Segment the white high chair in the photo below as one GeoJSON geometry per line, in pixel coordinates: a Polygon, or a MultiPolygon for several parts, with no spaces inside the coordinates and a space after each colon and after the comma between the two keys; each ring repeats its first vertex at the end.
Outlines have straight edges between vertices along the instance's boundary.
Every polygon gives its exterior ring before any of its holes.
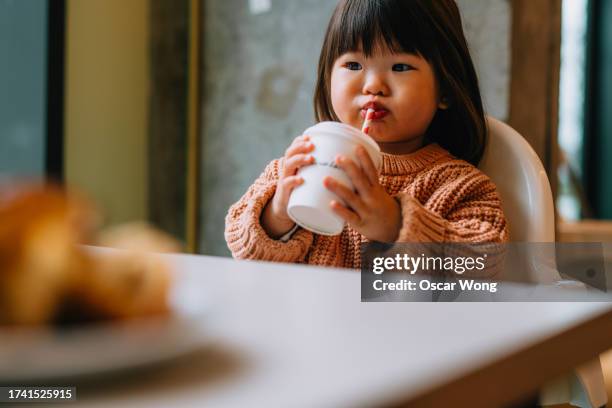
{"type": "MultiPolygon", "coordinates": [[[[509,225],[511,240],[517,242],[555,242],[555,225],[553,197],[546,172],[538,156],[525,139],[511,127],[492,117],[487,117],[489,140],[479,167],[496,184],[509,225]]],[[[597,358],[577,368],[572,374],[558,379],[548,384],[540,391],[540,405],[550,405],[568,403],[581,407],[602,407],[608,402],[600,362],[597,358]]],[[[554,248],[551,244],[551,251],[534,250],[529,255],[528,275],[534,283],[553,284],[562,280],[556,268],[554,248]]]]}

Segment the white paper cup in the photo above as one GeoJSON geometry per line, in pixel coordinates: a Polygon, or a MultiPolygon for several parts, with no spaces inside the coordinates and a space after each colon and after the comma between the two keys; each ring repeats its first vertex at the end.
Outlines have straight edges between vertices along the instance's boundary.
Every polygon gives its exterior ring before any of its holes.
{"type": "Polygon", "coordinates": [[[294,189],[289,199],[287,211],[290,218],[302,227],[322,235],[336,235],[342,232],[345,223],[343,219],[335,214],[329,206],[331,201],[335,200],[346,205],[343,200],[326,188],[323,184],[323,180],[326,176],[330,176],[354,191],[354,186],[345,172],[336,166],[335,158],[339,153],[352,159],[355,163],[359,163],[354,150],[360,145],[365,148],[377,169],[380,169],[382,158],[379,147],[374,140],[356,128],[337,122],[321,122],[303,131],[309,136],[314,148],[311,154],[315,160],[313,164],[301,168],[298,173],[304,180],[303,184],[294,189]]]}

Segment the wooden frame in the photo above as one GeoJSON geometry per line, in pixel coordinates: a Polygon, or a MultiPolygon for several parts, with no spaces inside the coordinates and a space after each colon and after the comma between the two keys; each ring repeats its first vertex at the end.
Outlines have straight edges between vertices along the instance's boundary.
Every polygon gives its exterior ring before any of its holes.
{"type": "Polygon", "coordinates": [[[512,0],[512,32],[509,124],[524,136],[539,156],[546,168],[553,192],[553,196],[556,197],[557,185],[556,171],[559,160],[557,137],[561,26],[561,0],[512,0]]]}
{"type": "Polygon", "coordinates": [[[558,232],[558,240],[564,242],[612,242],[612,221],[594,220],[585,219],[580,221],[572,222],[559,222],[557,226],[558,232]]]}
{"type": "Polygon", "coordinates": [[[188,88],[188,119],[187,168],[186,237],[188,252],[198,253],[200,179],[199,175],[200,169],[199,163],[200,159],[200,100],[201,50],[201,0],[190,0],[189,19],[189,55],[188,88]]]}
{"type": "Polygon", "coordinates": [[[149,110],[149,207],[150,221],[185,242],[187,252],[197,253],[198,244],[199,216],[200,104],[200,43],[201,0],[176,1],[172,0],[150,0],[151,46],[151,98],[149,110]]]}
{"type": "Polygon", "coordinates": [[[148,161],[149,165],[148,198],[149,221],[182,241],[186,241],[187,149],[188,61],[189,27],[189,3],[185,1],[161,0],[150,0],[150,83],[148,161]]]}

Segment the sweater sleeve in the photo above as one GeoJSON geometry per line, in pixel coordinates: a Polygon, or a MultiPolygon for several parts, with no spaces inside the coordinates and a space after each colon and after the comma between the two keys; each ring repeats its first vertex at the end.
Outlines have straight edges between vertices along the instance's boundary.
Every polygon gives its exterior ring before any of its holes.
{"type": "Polygon", "coordinates": [[[443,171],[435,177],[428,178],[429,185],[422,186],[421,191],[429,191],[423,203],[408,192],[399,193],[397,198],[401,205],[402,223],[397,242],[416,242],[501,243],[509,240],[508,230],[500,199],[493,182],[475,167],[464,166],[458,171],[452,169],[443,171]],[[439,180],[440,185],[432,186],[433,180],[439,180]]]}
{"type": "Polygon", "coordinates": [[[286,243],[272,238],[268,235],[261,225],[260,220],[263,210],[268,202],[274,195],[279,177],[280,159],[275,159],[268,165],[264,171],[248,189],[246,193],[234,204],[230,207],[225,220],[225,238],[228,246],[234,258],[283,262],[303,262],[313,241],[313,232],[299,228],[286,243]]]}

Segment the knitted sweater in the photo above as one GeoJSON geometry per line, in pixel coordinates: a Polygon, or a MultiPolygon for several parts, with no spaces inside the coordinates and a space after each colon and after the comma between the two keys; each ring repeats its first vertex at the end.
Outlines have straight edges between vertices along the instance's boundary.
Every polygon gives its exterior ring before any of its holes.
{"type": "MultiPolygon", "coordinates": [[[[382,166],[379,176],[379,182],[390,195],[397,198],[401,206],[402,222],[397,242],[504,242],[508,240],[508,231],[500,200],[493,182],[473,165],[456,158],[437,144],[429,144],[415,152],[403,155],[382,154],[382,166]]],[[[352,268],[361,268],[361,244],[369,242],[365,237],[347,225],[339,236],[324,236],[299,228],[287,242],[270,238],[261,225],[260,220],[263,209],[274,194],[282,165],[282,158],[271,161],[264,171],[238,202],[231,206],[226,217],[225,238],[234,258],[250,259],[352,268]]]]}

